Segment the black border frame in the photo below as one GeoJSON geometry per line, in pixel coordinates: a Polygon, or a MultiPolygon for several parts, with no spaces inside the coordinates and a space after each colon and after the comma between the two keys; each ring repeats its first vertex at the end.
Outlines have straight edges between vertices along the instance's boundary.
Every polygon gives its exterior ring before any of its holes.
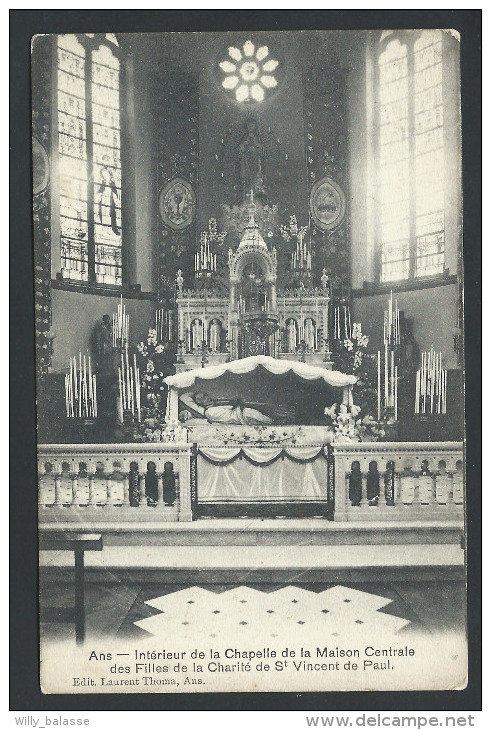
{"type": "Polygon", "coordinates": [[[399,711],[477,711],[481,709],[481,318],[481,62],[482,10],[267,10],[263,11],[171,10],[10,10],[10,216],[10,288],[11,316],[10,351],[12,409],[10,413],[11,442],[10,493],[10,604],[11,626],[10,707],[14,711],[175,710],[196,710],[399,711]],[[466,429],[468,584],[469,684],[463,691],[421,692],[229,693],[158,695],[42,695],[38,685],[39,668],[37,594],[37,500],[18,498],[23,493],[30,495],[37,478],[36,463],[33,264],[32,259],[30,68],[30,36],[41,33],[108,31],[116,32],[175,31],[376,29],[389,28],[455,28],[461,35],[463,150],[466,389],[466,429]]]}

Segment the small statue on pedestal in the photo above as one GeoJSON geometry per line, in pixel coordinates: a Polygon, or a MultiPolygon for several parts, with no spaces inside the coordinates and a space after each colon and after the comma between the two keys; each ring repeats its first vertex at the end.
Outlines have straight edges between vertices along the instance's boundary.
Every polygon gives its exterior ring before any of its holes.
{"type": "Polygon", "coordinates": [[[93,336],[93,350],[98,374],[111,371],[113,370],[113,331],[112,324],[109,314],[105,314],[100,322],[95,325],[93,336]]]}

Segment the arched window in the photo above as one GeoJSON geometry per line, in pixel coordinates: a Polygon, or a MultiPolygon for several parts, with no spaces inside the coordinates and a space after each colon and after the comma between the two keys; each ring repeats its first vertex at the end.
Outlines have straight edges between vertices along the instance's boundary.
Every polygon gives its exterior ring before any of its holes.
{"type": "Polygon", "coordinates": [[[377,221],[380,250],[380,281],[384,283],[437,275],[443,273],[445,266],[445,236],[443,114],[442,91],[442,32],[435,30],[384,33],[380,40],[377,61],[377,138],[378,150],[377,221]]]}
{"type": "Polygon", "coordinates": [[[61,272],[63,278],[74,281],[113,285],[122,285],[120,97],[120,69],[119,50],[116,39],[112,34],[59,35],[57,42],[57,74],[58,142],[61,272]]]}

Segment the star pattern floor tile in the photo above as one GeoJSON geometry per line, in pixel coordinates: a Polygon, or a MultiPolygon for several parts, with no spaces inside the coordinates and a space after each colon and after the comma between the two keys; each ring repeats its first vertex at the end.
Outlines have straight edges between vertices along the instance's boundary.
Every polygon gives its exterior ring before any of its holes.
{"type": "Polygon", "coordinates": [[[197,586],[184,589],[146,601],[147,605],[160,612],[152,616],[134,622],[135,626],[162,640],[178,637],[195,640],[229,634],[241,639],[258,641],[281,635],[294,635],[300,639],[315,631],[318,635],[340,637],[361,637],[381,632],[385,635],[395,635],[409,624],[410,620],[379,611],[392,603],[391,599],[344,586],[338,585],[316,593],[293,585],[267,592],[244,586],[237,586],[219,593],[197,586]]]}

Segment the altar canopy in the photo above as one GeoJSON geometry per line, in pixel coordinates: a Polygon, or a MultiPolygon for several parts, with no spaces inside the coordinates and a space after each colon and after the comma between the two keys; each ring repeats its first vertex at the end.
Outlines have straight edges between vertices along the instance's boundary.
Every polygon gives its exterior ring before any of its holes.
{"type": "Polygon", "coordinates": [[[324,422],[324,408],[335,402],[349,402],[349,389],[356,381],[357,377],[296,361],[280,360],[262,355],[258,355],[218,365],[193,369],[164,379],[169,388],[167,411],[167,420],[178,420],[179,414],[187,420],[188,425],[210,422],[215,422],[230,425],[266,426],[281,424],[319,425],[324,422]]]}

